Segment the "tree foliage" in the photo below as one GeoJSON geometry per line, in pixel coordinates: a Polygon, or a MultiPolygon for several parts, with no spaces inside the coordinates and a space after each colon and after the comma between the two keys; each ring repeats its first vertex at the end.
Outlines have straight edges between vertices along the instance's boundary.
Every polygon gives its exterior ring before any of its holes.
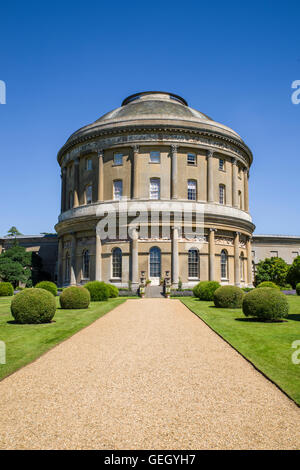
{"type": "Polygon", "coordinates": [[[23,283],[30,287],[38,281],[40,276],[42,265],[41,258],[35,252],[26,252],[25,248],[18,245],[19,244],[15,244],[10,248],[8,249],[0,255],[0,277],[2,281],[11,282],[16,287],[19,283],[23,283]]]}
{"type": "Polygon", "coordinates": [[[259,262],[257,266],[256,271],[255,284],[257,285],[265,281],[270,281],[274,283],[279,286],[284,286],[287,281],[287,275],[289,267],[285,261],[281,258],[275,257],[267,258],[259,262]]]}
{"type": "Polygon", "coordinates": [[[7,235],[13,237],[14,237],[18,235],[22,235],[19,231],[15,226],[13,226],[8,230],[7,235]]]}
{"type": "Polygon", "coordinates": [[[295,289],[296,285],[300,282],[300,256],[299,256],[295,258],[292,264],[289,268],[287,278],[287,282],[290,283],[295,289]]]}

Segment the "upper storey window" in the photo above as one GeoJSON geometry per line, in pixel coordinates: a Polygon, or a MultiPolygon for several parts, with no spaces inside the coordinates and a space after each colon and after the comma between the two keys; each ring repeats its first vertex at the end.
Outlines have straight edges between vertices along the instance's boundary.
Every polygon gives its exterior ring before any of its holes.
{"type": "Polygon", "coordinates": [[[151,151],[150,154],[150,162],[153,163],[160,163],[160,151],[151,151]]]}
{"type": "Polygon", "coordinates": [[[87,158],[85,162],[86,163],[85,167],[86,165],[86,170],[88,171],[92,170],[92,160],[91,158],[87,158]]]}
{"type": "Polygon", "coordinates": [[[120,166],[118,165],[123,165],[123,154],[121,153],[115,153],[114,156],[114,165],[120,166]]]}
{"type": "Polygon", "coordinates": [[[156,178],[151,178],[150,181],[150,199],[155,200],[161,199],[160,198],[160,179],[156,178]]]}
{"type": "Polygon", "coordinates": [[[113,184],[113,199],[116,200],[120,200],[122,199],[123,191],[123,184],[122,180],[115,180],[113,184]]]}
{"type": "Polygon", "coordinates": [[[195,180],[188,180],[188,200],[192,200],[194,201],[196,200],[197,192],[197,184],[195,180]]]}
{"type": "Polygon", "coordinates": [[[225,169],[225,163],[224,159],[219,159],[219,170],[224,171],[225,169]]]}
{"type": "Polygon", "coordinates": [[[225,194],[225,185],[221,184],[219,186],[219,203],[224,205],[225,203],[226,205],[225,194]]]}
{"type": "Polygon", "coordinates": [[[187,163],[190,165],[195,165],[196,163],[196,155],[193,153],[188,153],[187,158],[187,163]]]}
{"type": "Polygon", "coordinates": [[[91,204],[92,202],[92,185],[88,185],[86,188],[85,195],[86,200],[86,204],[91,204]]]}

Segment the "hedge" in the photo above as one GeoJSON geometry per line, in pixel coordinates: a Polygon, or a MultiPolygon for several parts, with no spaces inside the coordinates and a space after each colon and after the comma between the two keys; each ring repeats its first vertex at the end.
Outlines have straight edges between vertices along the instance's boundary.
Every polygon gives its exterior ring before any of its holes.
{"type": "Polygon", "coordinates": [[[267,287],[271,288],[278,289],[280,290],[280,286],[276,285],[276,284],[270,281],[264,281],[262,282],[255,287],[258,288],[263,288],[267,287]]]}
{"type": "Polygon", "coordinates": [[[52,294],[44,289],[34,288],[28,288],[15,295],[11,303],[11,312],[17,323],[24,324],[31,324],[50,323],[55,314],[56,308],[56,300],[52,294]]]}
{"type": "Polygon", "coordinates": [[[35,288],[39,288],[44,289],[48,291],[54,295],[55,297],[57,294],[57,288],[56,284],[50,281],[43,281],[36,284],[35,288]]]}
{"type": "Polygon", "coordinates": [[[214,303],[216,307],[223,308],[240,308],[242,305],[244,295],[245,295],[242,289],[236,286],[231,286],[223,286],[217,289],[214,293],[214,303]]]}
{"type": "Polygon", "coordinates": [[[90,295],[92,301],[104,301],[108,300],[110,292],[108,285],[103,282],[97,281],[92,281],[85,284],[85,288],[89,291],[90,295]]]}
{"type": "Polygon", "coordinates": [[[244,297],[242,306],[244,315],[258,318],[265,321],[275,321],[288,316],[289,308],[288,301],[286,297],[280,290],[267,287],[261,287],[263,288],[255,289],[250,292],[244,297]]]}
{"type": "Polygon", "coordinates": [[[9,282],[0,282],[0,297],[3,296],[11,296],[14,294],[14,290],[13,285],[9,282]]]}
{"type": "Polygon", "coordinates": [[[193,292],[194,296],[199,298],[199,300],[203,300],[210,301],[214,299],[214,291],[220,287],[220,285],[218,282],[214,281],[201,281],[193,288],[193,292]]]}
{"type": "Polygon", "coordinates": [[[61,308],[66,309],[81,309],[88,308],[90,301],[90,294],[88,290],[84,287],[75,286],[71,286],[63,290],[63,291],[59,298],[60,302],[61,308]]]}
{"type": "Polygon", "coordinates": [[[117,287],[111,284],[107,284],[107,286],[109,293],[109,298],[117,298],[119,295],[119,291],[117,287]]]}
{"type": "Polygon", "coordinates": [[[296,291],[297,295],[300,295],[300,284],[299,282],[296,286],[296,291]]]}

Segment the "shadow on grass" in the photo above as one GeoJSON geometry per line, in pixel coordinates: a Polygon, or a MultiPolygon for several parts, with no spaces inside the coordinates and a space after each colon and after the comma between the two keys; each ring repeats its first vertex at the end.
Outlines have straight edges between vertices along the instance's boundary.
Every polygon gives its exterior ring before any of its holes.
{"type": "Polygon", "coordinates": [[[20,323],[15,320],[10,320],[6,322],[7,324],[16,325],[24,326],[25,325],[48,325],[56,323],[56,320],[51,320],[50,322],[38,323],[20,323]]]}
{"type": "Polygon", "coordinates": [[[257,318],[235,318],[235,321],[245,322],[252,323],[265,323],[269,324],[280,323],[278,324],[286,322],[288,320],[282,319],[283,320],[278,320],[274,321],[261,319],[257,318]]]}
{"type": "Polygon", "coordinates": [[[290,320],[299,321],[300,321],[300,314],[289,314],[287,318],[290,320]]]}

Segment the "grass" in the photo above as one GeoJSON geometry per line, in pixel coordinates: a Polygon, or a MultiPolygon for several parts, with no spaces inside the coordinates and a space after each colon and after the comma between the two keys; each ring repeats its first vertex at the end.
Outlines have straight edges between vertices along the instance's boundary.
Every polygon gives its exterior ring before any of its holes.
{"type": "Polygon", "coordinates": [[[288,300],[290,305],[290,311],[287,321],[278,323],[265,323],[252,319],[246,318],[243,314],[241,309],[229,309],[215,308],[213,302],[200,301],[194,298],[181,298],[182,302],[216,332],[227,341],[256,367],[275,383],[290,397],[300,406],[300,364],[293,364],[291,356],[296,350],[291,347],[292,343],[296,340],[300,340],[300,296],[288,296],[288,300]]]}
{"type": "Polygon", "coordinates": [[[83,328],[89,325],[117,306],[124,302],[127,298],[116,298],[103,302],[91,302],[89,309],[75,310],[64,310],[59,307],[59,302],[57,297],[58,307],[53,322],[48,324],[34,325],[19,325],[14,323],[10,311],[10,305],[12,297],[0,297],[0,341],[4,341],[6,345],[6,364],[0,364],[0,380],[27,364],[31,362],[56,345],[65,340],[83,328]]]}

